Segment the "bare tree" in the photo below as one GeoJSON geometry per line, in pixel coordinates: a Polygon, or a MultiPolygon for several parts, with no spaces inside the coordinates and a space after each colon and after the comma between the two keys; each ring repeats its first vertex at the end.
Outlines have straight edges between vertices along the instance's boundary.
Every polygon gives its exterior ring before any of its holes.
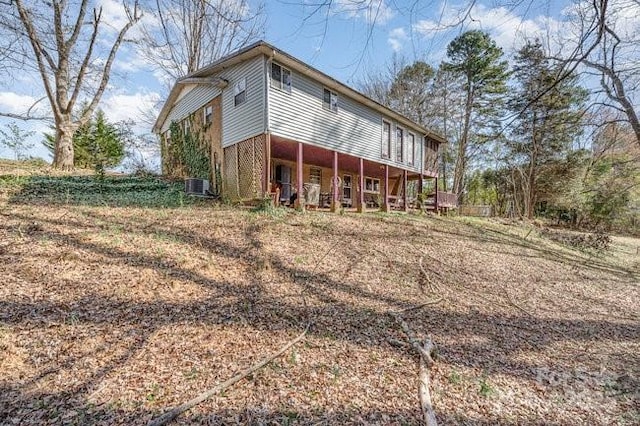
{"type": "Polygon", "coordinates": [[[640,2],[636,0],[609,1],[605,0],[593,0],[580,2],[574,10],[574,25],[583,43],[578,47],[579,55],[570,56],[567,61],[577,62],[585,66],[588,72],[596,76],[599,80],[601,90],[597,94],[602,95],[597,102],[623,114],[627,119],[635,135],[638,144],[640,144],[640,121],[637,108],[640,97],[640,66],[637,59],[637,47],[640,42],[640,26],[637,22],[637,18],[640,14],[640,2]],[[592,27],[600,28],[600,32],[589,32],[592,27]]]}
{"type": "Polygon", "coordinates": [[[145,48],[142,52],[148,61],[167,77],[168,84],[257,39],[263,30],[263,6],[252,9],[246,0],[155,0],[154,14],[156,19],[143,24],[143,35],[142,42],[145,48]]]}
{"type": "Polygon", "coordinates": [[[71,3],[67,0],[14,0],[0,6],[0,31],[5,35],[13,36],[11,47],[3,44],[9,51],[8,58],[16,68],[22,66],[28,71],[34,70],[42,84],[51,108],[56,133],[55,140],[54,167],[69,169],[74,165],[73,135],[76,129],[88,121],[97,107],[108,84],[115,57],[129,30],[142,16],[136,0],[131,6],[124,5],[125,20],[123,25],[109,41],[99,33],[101,29],[112,29],[111,23],[102,21],[102,7],[90,8],[88,0],[81,0],[77,3],[71,3]],[[75,111],[79,99],[87,103],[81,112],[75,111]],[[102,47],[106,42],[111,47],[102,52],[102,47]]]}

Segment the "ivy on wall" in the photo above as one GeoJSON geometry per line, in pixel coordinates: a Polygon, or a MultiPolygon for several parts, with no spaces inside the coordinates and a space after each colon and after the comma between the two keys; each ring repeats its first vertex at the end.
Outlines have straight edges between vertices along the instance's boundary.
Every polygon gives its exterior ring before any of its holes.
{"type": "Polygon", "coordinates": [[[189,126],[185,128],[181,123],[172,122],[169,131],[169,140],[162,144],[165,152],[162,153],[165,159],[166,173],[170,175],[194,178],[210,179],[211,173],[211,161],[209,151],[209,147],[202,140],[201,131],[193,129],[195,128],[192,118],[188,118],[189,126]]]}

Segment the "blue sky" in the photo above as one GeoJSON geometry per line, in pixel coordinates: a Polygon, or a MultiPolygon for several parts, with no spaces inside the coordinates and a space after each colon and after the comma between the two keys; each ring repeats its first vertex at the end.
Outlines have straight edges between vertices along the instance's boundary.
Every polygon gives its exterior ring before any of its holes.
{"type": "MultiPolygon", "coordinates": [[[[477,28],[488,31],[507,54],[520,45],[524,37],[557,32],[562,26],[562,11],[567,3],[563,1],[530,1],[515,9],[499,6],[492,0],[476,1],[463,26],[458,25],[462,12],[467,10],[468,2],[432,1],[372,0],[369,8],[362,8],[360,0],[334,0],[330,8],[324,7],[314,15],[310,16],[315,7],[308,5],[322,2],[303,0],[272,0],[265,3],[266,21],[263,39],[347,84],[356,85],[366,72],[373,72],[389,63],[394,54],[402,56],[409,60],[422,59],[436,66],[444,58],[447,43],[464,29],[477,28]]],[[[121,50],[114,68],[118,72],[112,79],[101,106],[111,121],[133,119],[138,122],[137,131],[142,132],[149,131],[150,124],[144,120],[144,112],[154,107],[167,91],[136,51],[136,46],[130,44],[121,50]]],[[[24,111],[44,93],[36,76],[16,75],[10,85],[0,85],[0,111],[18,113],[24,111]]],[[[47,129],[47,123],[17,122],[20,127],[36,131],[38,135],[32,138],[36,146],[27,154],[47,158],[49,153],[40,146],[41,133],[47,129]]],[[[121,3],[116,0],[97,0],[103,6],[105,19],[122,20],[121,3]]],[[[0,157],[12,157],[11,152],[0,147],[0,157]]],[[[9,121],[0,119],[0,127],[9,121]]]]}

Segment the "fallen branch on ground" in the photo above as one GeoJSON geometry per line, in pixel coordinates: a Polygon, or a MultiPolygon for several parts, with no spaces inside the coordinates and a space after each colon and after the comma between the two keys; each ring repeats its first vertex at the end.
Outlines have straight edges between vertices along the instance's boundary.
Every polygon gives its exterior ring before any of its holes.
{"type": "MultiPolygon", "coordinates": [[[[415,334],[409,327],[402,317],[397,313],[393,313],[394,318],[398,323],[407,337],[412,347],[420,354],[421,358],[424,358],[430,368],[434,362],[432,358],[431,353],[435,347],[431,344],[428,351],[424,348],[420,341],[415,334]]],[[[429,338],[426,339],[430,340],[429,338]]]]}
{"type": "Polygon", "coordinates": [[[405,313],[417,310],[419,310],[426,306],[433,305],[434,305],[442,301],[443,299],[441,296],[440,298],[423,303],[415,306],[409,307],[399,312],[401,313],[405,313]]]}
{"type": "MultiPolygon", "coordinates": [[[[435,345],[428,335],[422,344],[414,332],[402,317],[402,314],[412,311],[420,310],[426,306],[434,305],[442,301],[444,297],[439,297],[416,306],[410,307],[398,312],[389,312],[399,325],[407,338],[408,344],[394,339],[388,339],[389,343],[394,346],[406,348],[408,346],[413,347],[420,357],[419,368],[419,377],[420,381],[419,390],[419,397],[424,420],[427,426],[437,426],[437,421],[431,399],[429,387],[430,383],[429,369],[434,365],[433,355],[435,351],[435,345]]],[[[432,280],[423,265],[423,257],[419,257],[419,268],[427,283],[431,293],[442,292],[440,286],[432,280]]],[[[420,287],[421,293],[426,294],[425,287],[421,283],[420,287]]]]}
{"type": "Polygon", "coordinates": [[[424,420],[427,426],[437,426],[437,421],[431,400],[429,387],[430,383],[429,369],[434,365],[433,355],[435,350],[435,346],[430,337],[426,337],[422,344],[413,331],[399,314],[395,312],[391,314],[399,324],[407,338],[410,344],[418,353],[420,357],[419,380],[420,378],[419,394],[420,402],[424,420]]]}
{"type": "MultiPolygon", "coordinates": [[[[427,362],[424,357],[420,357],[420,368],[419,372],[420,382],[420,387],[419,392],[422,411],[426,426],[437,426],[437,421],[431,400],[429,387],[430,381],[429,370],[431,366],[427,362]]],[[[434,351],[435,347],[430,338],[427,337],[422,348],[422,351],[430,354],[434,351]]]]}
{"type": "Polygon", "coordinates": [[[162,426],[174,420],[177,416],[226,389],[265,366],[283,354],[289,349],[304,338],[309,329],[310,324],[308,323],[303,332],[295,338],[287,343],[281,349],[257,363],[234,376],[228,380],[208,390],[196,397],[168,411],[155,419],[152,419],[147,426],[162,426]]]}
{"type": "MultiPolygon", "coordinates": [[[[436,291],[436,290],[441,291],[439,285],[432,280],[423,265],[423,260],[424,256],[422,256],[419,260],[419,267],[421,271],[423,276],[429,285],[430,289],[432,293],[436,291]]],[[[424,289],[421,285],[421,289],[424,294],[424,289]]]]}

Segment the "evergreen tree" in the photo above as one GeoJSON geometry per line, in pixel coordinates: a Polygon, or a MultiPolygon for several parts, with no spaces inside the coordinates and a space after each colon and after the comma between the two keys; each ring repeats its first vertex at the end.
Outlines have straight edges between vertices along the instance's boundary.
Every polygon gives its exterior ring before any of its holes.
{"type": "MultiPolygon", "coordinates": [[[[84,125],[79,127],[75,132],[73,136],[74,156],[74,162],[75,166],[85,168],[93,168],[100,173],[104,172],[104,169],[117,166],[121,162],[124,157],[125,151],[124,140],[121,127],[108,122],[103,111],[98,110],[95,115],[84,125]]],[[[50,134],[44,134],[45,140],[41,143],[53,153],[55,137],[50,134]]]]}
{"type": "Polygon", "coordinates": [[[428,98],[429,84],[435,74],[433,68],[428,64],[422,61],[417,61],[412,64],[403,67],[395,77],[389,89],[388,97],[391,103],[390,107],[394,109],[418,123],[425,125],[426,113],[428,98]]]}
{"type": "Polygon", "coordinates": [[[540,42],[536,40],[528,43],[519,50],[516,56],[513,71],[515,86],[508,104],[516,117],[514,128],[507,146],[510,159],[520,174],[520,182],[524,214],[528,219],[533,217],[539,195],[538,180],[547,165],[566,157],[572,147],[572,143],[581,132],[581,119],[587,95],[586,91],[577,85],[577,76],[570,76],[557,82],[555,77],[559,74],[556,67],[547,57],[540,42]]]}
{"type": "Polygon", "coordinates": [[[454,39],[447,47],[447,60],[442,65],[443,70],[461,78],[464,92],[464,112],[461,131],[457,144],[456,166],[454,174],[453,191],[462,199],[465,187],[465,179],[470,158],[479,151],[486,142],[492,139],[499,124],[502,113],[502,107],[508,75],[508,65],[506,61],[502,60],[503,52],[496,44],[487,33],[473,29],[464,33],[454,39]]]}
{"type": "Polygon", "coordinates": [[[460,139],[464,114],[464,101],[462,80],[460,76],[444,69],[442,64],[436,72],[430,84],[426,109],[425,126],[435,130],[445,137],[448,143],[441,145],[439,150],[440,164],[440,188],[446,191],[450,188],[450,183],[455,163],[455,151],[449,146],[460,139]]]}

